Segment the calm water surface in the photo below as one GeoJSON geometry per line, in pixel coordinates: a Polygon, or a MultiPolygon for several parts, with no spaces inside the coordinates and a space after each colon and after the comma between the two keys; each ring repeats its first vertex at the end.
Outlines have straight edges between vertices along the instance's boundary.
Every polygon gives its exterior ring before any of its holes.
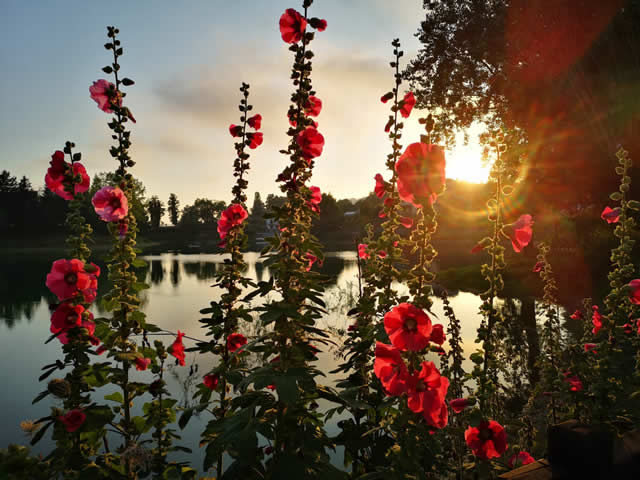
{"type": "MultiPolygon", "coordinates": [[[[3,392],[0,398],[0,447],[5,447],[10,443],[28,444],[29,440],[19,428],[19,421],[47,416],[54,399],[51,395],[35,405],[30,404],[38,393],[45,389],[47,380],[38,382],[42,366],[62,357],[59,343],[55,340],[45,345],[44,341],[49,337],[50,314],[48,305],[56,299],[45,286],[45,279],[54,258],[22,258],[0,259],[0,349],[2,361],[0,365],[0,383],[3,392]]],[[[201,317],[199,310],[208,306],[210,301],[219,299],[219,291],[211,286],[224,257],[216,254],[187,255],[169,253],[144,257],[150,266],[139,273],[152,288],[143,292],[143,309],[151,323],[171,332],[179,330],[194,338],[205,338],[198,321],[201,317]]],[[[344,331],[351,322],[345,315],[357,294],[357,266],[355,254],[351,252],[335,252],[328,254],[322,271],[333,279],[324,294],[329,313],[323,320],[323,327],[331,329],[335,334],[334,342],[341,343],[340,330],[344,331]]],[[[182,406],[190,402],[190,391],[217,362],[213,355],[197,357],[192,353],[187,355],[187,367],[171,367],[167,379],[169,388],[182,406]],[[198,372],[189,377],[190,365],[197,365],[198,372]]],[[[450,293],[450,302],[457,316],[462,321],[462,335],[467,356],[476,348],[473,342],[479,322],[478,309],[481,301],[477,295],[465,292],[450,293]]],[[[199,435],[209,418],[206,412],[199,418],[193,418],[182,434],[181,444],[193,449],[193,455],[183,454],[175,459],[190,460],[196,469],[201,470],[204,452],[198,449],[199,435]]],[[[247,276],[255,280],[269,279],[269,270],[261,264],[258,253],[247,253],[245,259],[248,265],[247,276]]],[[[325,372],[332,371],[341,360],[336,358],[336,351],[324,350],[319,355],[319,366],[325,372]]],[[[34,448],[35,452],[49,452],[52,444],[47,433],[44,439],[34,448]]],[[[433,311],[441,322],[445,320],[440,299],[434,298],[433,311]]],[[[103,402],[101,397],[111,391],[105,388],[94,393],[94,399],[99,403],[103,402]]],[[[107,292],[106,273],[102,275],[99,294],[107,292]]],[[[330,435],[337,432],[336,422],[340,419],[334,417],[328,427],[330,435]]],[[[149,381],[152,374],[145,372],[135,372],[142,380],[149,381]]],[[[320,383],[331,384],[337,379],[327,373],[327,378],[320,383]]],[[[103,314],[96,304],[92,310],[97,317],[103,314]]],[[[168,346],[174,337],[159,337],[168,346]]],[[[151,395],[142,396],[141,403],[151,400],[151,395]]],[[[190,347],[193,342],[185,338],[185,345],[190,347]]],[[[250,325],[247,335],[253,334],[250,325]]]]}

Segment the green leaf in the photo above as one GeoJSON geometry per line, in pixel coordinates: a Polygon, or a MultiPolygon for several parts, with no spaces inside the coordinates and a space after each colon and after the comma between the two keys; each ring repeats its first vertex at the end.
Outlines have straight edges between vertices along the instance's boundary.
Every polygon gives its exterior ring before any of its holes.
{"type": "Polygon", "coordinates": [[[137,292],[138,292],[145,289],[149,289],[150,287],[149,285],[143,282],[134,282],[132,285],[132,289],[137,292]]]}
{"type": "Polygon", "coordinates": [[[140,258],[136,258],[131,264],[134,268],[140,268],[145,267],[149,264],[146,261],[140,258]]]}
{"type": "Polygon", "coordinates": [[[619,192],[615,192],[610,195],[610,199],[614,201],[620,201],[622,198],[622,194],[619,192]]]}
{"type": "Polygon", "coordinates": [[[122,393],[117,391],[104,397],[105,400],[109,400],[120,404],[124,403],[124,399],[122,393]]]}
{"type": "Polygon", "coordinates": [[[179,419],[178,424],[181,430],[184,429],[192,416],[194,411],[194,408],[189,408],[184,410],[183,414],[181,415],[179,419]]]}
{"type": "Polygon", "coordinates": [[[32,446],[33,445],[40,441],[40,440],[49,427],[54,423],[54,421],[50,421],[50,422],[41,427],[40,428],[36,433],[30,442],[32,446]]]}

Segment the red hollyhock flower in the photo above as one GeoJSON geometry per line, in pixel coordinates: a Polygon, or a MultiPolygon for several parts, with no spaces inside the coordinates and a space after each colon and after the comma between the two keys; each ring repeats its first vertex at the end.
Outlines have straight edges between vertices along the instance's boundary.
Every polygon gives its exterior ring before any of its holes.
{"type": "Polygon", "coordinates": [[[570,385],[570,391],[574,392],[578,392],[583,390],[583,385],[581,381],[578,376],[567,376],[568,371],[565,375],[566,378],[563,380],[566,382],[570,385]]]}
{"type": "Polygon", "coordinates": [[[413,225],[413,219],[412,219],[408,217],[400,217],[399,220],[400,222],[405,228],[410,229],[413,225]]]}
{"type": "MultiPolygon", "coordinates": [[[[314,263],[318,262],[318,257],[309,252],[307,252],[304,257],[308,262],[308,264],[306,268],[305,269],[306,271],[310,271],[314,263]]],[[[321,262],[318,264],[321,265],[321,262]]]]}
{"type": "Polygon", "coordinates": [[[595,349],[597,346],[597,344],[593,343],[585,343],[583,347],[585,352],[593,351],[594,354],[597,354],[597,352],[595,349]]]}
{"type": "Polygon", "coordinates": [[[485,247],[482,243],[478,243],[471,249],[471,253],[473,254],[481,252],[485,247]]]}
{"type": "Polygon", "coordinates": [[[320,114],[322,107],[322,101],[315,96],[309,96],[307,100],[305,101],[303,106],[305,114],[308,116],[317,116],[320,114]]]}
{"type": "Polygon", "coordinates": [[[532,237],[532,227],[533,223],[532,216],[528,214],[525,214],[520,216],[516,222],[504,226],[502,232],[511,240],[513,248],[516,253],[520,253],[524,247],[528,245],[532,237]]]}
{"type": "Polygon", "coordinates": [[[387,254],[388,253],[384,250],[380,250],[377,255],[378,255],[378,257],[382,259],[386,258],[387,254]]]}
{"type": "Polygon", "coordinates": [[[400,103],[400,110],[399,110],[403,118],[408,118],[416,102],[413,92],[408,92],[400,103]]]}
{"type": "Polygon", "coordinates": [[[74,432],[79,429],[86,419],[86,414],[80,409],[74,409],[57,418],[63,423],[65,428],[67,432],[74,432]]]}
{"type": "Polygon", "coordinates": [[[177,331],[177,336],[172,345],[169,347],[168,352],[178,360],[180,365],[183,366],[185,365],[185,355],[184,346],[182,342],[182,337],[183,339],[184,333],[177,331]]]}
{"type": "Polygon", "coordinates": [[[394,118],[390,116],[388,121],[385,125],[384,131],[387,133],[390,132],[391,126],[392,126],[394,122],[394,118]]]}
{"type": "Polygon", "coordinates": [[[217,225],[217,230],[221,239],[224,240],[231,229],[243,223],[246,218],[248,218],[248,213],[241,204],[233,204],[223,211],[217,225]]]}
{"type": "Polygon", "coordinates": [[[319,19],[314,17],[309,20],[309,24],[314,28],[321,32],[325,30],[327,26],[327,21],[324,19],[319,19]]]}
{"type": "Polygon", "coordinates": [[[112,83],[104,79],[100,79],[92,83],[94,84],[89,87],[90,96],[97,104],[99,109],[106,113],[113,113],[111,108],[114,104],[121,107],[122,99],[115,90],[115,85],[112,83]]]}
{"type": "Polygon", "coordinates": [[[107,349],[108,348],[104,345],[102,345],[98,347],[95,352],[96,355],[102,355],[107,349]]]}
{"type": "Polygon", "coordinates": [[[52,315],[50,328],[51,332],[55,334],[81,325],[82,321],[82,315],[85,310],[82,305],[74,305],[68,302],[64,302],[60,304],[52,315]]]}
{"type": "Polygon", "coordinates": [[[369,255],[366,251],[368,244],[364,244],[362,243],[358,245],[358,254],[359,258],[364,259],[369,259],[370,257],[370,253],[369,255]]]}
{"type": "Polygon", "coordinates": [[[432,332],[432,324],[430,319],[426,313],[422,310],[409,303],[402,303],[394,308],[384,316],[384,326],[391,342],[394,346],[402,350],[419,351],[425,348],[429,343],[430,336],[432,332]]]}
{"type": "Polygon", "coordinates": [[[203,378],[203,383],[205,386],[211,390],[215,390],[217,388],[219,381],[219,376],[217,375],[205,375],[203,378]]]}
{"type": "Polygon", "coordinates": [[[96,192],[92,200],[92,203],[96,212],[103,221],[110,222],[120,221],[126,217],[128,212],[128,200],[125,194],[120,188],[108,186],[105,186],[96,192]]]}
{"type": "Polygon", "coordinates": [[[256,114],[248,119],[247,122],[251,128],[255,128],[253,129],[258,130],[261,128],[261,122],[262,118],[260,114],[256,114]]]}
{"type": "Polygon", "coordinates": [[[540,272],[544,267],[544,262],[537,262],[533,268],[532,272],[536,273],[540,272]]]}
{"type": "Polygon", "coordinates": [[[633,325],[629,323],[625,323],[622,327],[623,330],[625,334],[631,334],[633,330],[633,325]]]}
{"type": "Polygon", "coordinates": [[[621,208],[617,207],[613,209],[607,206],[601,213],[601,218],[609,223],[609,224],[618,222],[621,214],[621,208]]]}
{"type": "Polygon", "coordinates": [[[151,359],[147,358],[136,358],[134,362],[136,366],[136,370],[141,371],[147,370],[147,369],[151,362],[151,359]]]}
{"type": "Polygon", "coordinates": [[[640,334],[640,318],[636,320],[636,324],[638,329],[637,332],[639,336],[640,334]]]}
{"type": "Polygon", "coordinates": [[[570,315],[570,318],[574,320],[580,320],[584,319],[584,317],[581,311],[577,309],[576,309],[572,315],[570,315]]]}
{"type": "Polygon", "coordinates": [[[246,135],[249,142],[249,145],[248,145],[250,149],[254,149],[256,148],[263,143],[263,133],[259,132],[254,132],[256,133],[247,133],[246,135]]]}
{"type": "Polygon", "coordinates": [[[506,433],[503,427],[497,421],[491,420],[481,422],[478,427],[469,427],[465,432],[465,441],[476,457],[487,460],[499,457],[505,452],[508,447],[506,433]]]}
{"type": "Polygon", "coordinates": [[[640,279],[635,279],[630,282],[628,286],[630,290],[630,293],[629,298],[632,304],[640,305],[640,279]]]}
{"type": "Polygon", "coordinates": [[[319,157],[322,153],[324,145],[324,137],[313,127],[308,127],[297,135],[296,141],[302,151],[303,156],[309,161],[314,158],[319,157]]]}
{"type": "Polygon", "coordinates": [[[385,207],[387,207],[388,208],[393,206],[394,204],[395,203],[393,198],[389,197],[390,198],[386,198],[383,203],[385,207]]]}
{"type": "Polygon", "coordinates": [[[71,165],[64,161],[64,154],[60,151],[56,151],[52,156],[49,168],[45,177],[45,183],[48,189],[62,198],[66,200],[72,200],[75,195],[86,192],[89,188],[90,184],[90,179],[83,164],[77,163],[73,163],[73,173],[74,177],[81,176],[81,183],[74,183],[74,196],[65,190],[66,179],[65,175],[71,165]]]}
{"type": "Polygon", "coordinates": [[[376,345],[374,367],[375,374],[382,384],[388,396],[398,396],[407,391],[408,371],[399,350],[392,346],[377,342],[376,345]]]}
{"type": "Polygon", "coordinates": [[[392,99],[394,95],[393,94],[392,92],[388,92],[380,98],[380,99],[382,103],[386,103],[388,100],[392,99]]]}
{"type": "Polygon", "coordinates": [[[76,293],[89,287],[91,282],[90,276],[84,270],[84,263],[77,259],[68,260],[64,259],[53,261],[51,272],[46,276],[46,286],[61,300],[67,299],[73,297],[76,293]]]}
{"type": "Polygon", "coordinates": [[[374,189],[374,191],[375,195],[379,198],[383,198],[385,194],[385,183],[383,178],[381,174],[377,173],[374,178],[376,182],[374,189]]]}
{"type": "Polygon", "coordinates": [[[442,428],[447,425],[448,416],[448,412],[445,399],[449,384],[449,380],[441,375],[433,362],[423,362],[421,371],[409,377],[408,384],[408,406],[413,412],[422,414],[428,424],[436,428],[442,428]]]}
{"type": "MultiPolygon", "coordinates": [[[[90,341],[94,345],[98,345],[100,340],[93,336],[95,329],[96,325],[93,321],[93,314],[90,312],[86,312],[87,318],[83,316],[79,325],[75,325],[74,327],[79,327],[85,329],[90,341]]],[[[61,343],[65,345],[69,343],[68,332],[71,328],[67,328],[60,331],[56,331],[53,324],[52,324],[50,329],[51,333],[58,333],[57,338],[61,343]]]]}
{"type": "Polygon", "coordinates": [[[290,8],[281,15],[279,22],[280,33],[284,42],[293,44],[299,42],[302,38],[306,29],[307,21],[301,14],[294,9],[290,8]]]}
{"type": "Polygon", "coordinates": [[[319,205],[322,200],[322,196],[320,188],[316,186],[311,186],[310,189],[311,193],[311,197],[309,201],[310,208],[315,212],[318,213],[320,212],[319,205]]]}
{"type": "Polygon", "coordinates": [[[240,137],[242,134],[242,126],[231,124],[229,127],[229,131],[232,137],[240,137]]]}
{"type": "Polygon", "coordinates": [[[513,455],[508,462],[508,467],[512,468],[521,466],[536,462],[535,460],[528,452],[524,451],[520,451],[519,453],[513,455]]]}
{"type": "Polygon", "coordinates": [[[422,208],[422,199],[427,199],[430,205],[435,202],[438,193],[442,192],[445,182],[445,168],[446,164],[443,147],[436,145],[420,143],[414,143],[409,145],[403,154],[396,163],[395,167],[398,177],[397,182],[399,195],[401,199],[412,204],[418,208],[422,208]]]}
{"type": "Polygon", "coordinates": [[[380,210],[379,214],[378,215],[379,218],[386,218],[387,216],[387,214],[383,211],[385,210],[380,210]]]}
{"type": "Polygon", "coordinates": [[[442,345],[445,341],[446,339],[443,326],[442,324],[437,324],[433,325],[432,330],[430,337],[430,341],[435,343],[439,345],[442,345]]]}
{"type": "Polygon", "coordinates": [[[592,308],[593,309],[592,322],[593,326],[594,324],[594,329],[593,327],[592,332],[595,336],[599,332],[603,325],[602,321],[603,317],[599,312],[599,311],[598,307],[594,305],[592,308]]]}
{"type": "Polygon", "coordinates": [[[247,341],[246,337],[244,335],[237,333],[231,333],[227,339],[227,347],[230,352],[234,352],[243,346],[246,345],[247,341]]]}
{"type": "Polygon", "coordinates": [[[449,404],[452,409],[455,413],[459,413],[463,411],[469,404],[468,400],[465,398],[456,398],[458,399],[453,399],[449,401],[449,404]]]}

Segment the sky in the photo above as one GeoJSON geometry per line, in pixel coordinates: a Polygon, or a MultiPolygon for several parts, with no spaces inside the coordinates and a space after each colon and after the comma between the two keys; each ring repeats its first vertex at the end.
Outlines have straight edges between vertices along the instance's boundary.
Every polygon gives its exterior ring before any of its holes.
{"type": "MultiPolygon", "coordinates": [[[[110,53],[104,49],[107,25],[118,26],[125,55],[120,59],[122,75],[133,79],[137,85],[127,88],[126,103],[138,121],[131,126],[133,147],[129,151],[137,163],[131,172],[145,184],[147,196],[156,195],[165,202],[173,191],[183,207],[198,198],[230,201],[233,182],[232,165],[235,155],[229,124],[239,122],[239,87],[243,81],[251,84],[249,101],[263,118],[264,143],[251,153],[248,195],[251,203],[255,190],[262,194],[279,193],[274,179],[289,160],[277,151],[287,147],[287,111],[293,86],[289,77],[293,56],[279,35],[278,19],[287,7],[301,10],[301,0],[207,0],[182,2],[158,0],[95,2],[79,1],[3,0],[0,22],[0,60],[2,67],[0,127],[0,167],[19,177],[26,175],[37,189],[43,186],[50,155],[68,140],[75,142],[89,174],[116,169],[116,163],[107,152],[112,138],[106,124],[110,119],[89,96],[88,87],[99,78],[111,79],[100,69],[110,63],[110,53]]],[[[383,130],[390,108],[378,99],[393,87],[391,40],[399,38],[405,53],[401,67],[415,55],[420,45],[414,35],[423,16],[422,0],[315,0],[308,14],[328,20],[328,29],[315,35],[312,82],[324,108],[317,120],[325,141],[324,154],[317,159],[312,183],[338,198],[360,198],[373,191],[375,173],[384,173],[384,162],[392,147],[383,130]]],[[[473,181],[487,179],[480,167],[480,150],[473,134],[470,144],[448,152],[447,177],[473,181]]],[[[405,123],[402,144],[418,141],[423,128],[417,120],[429,112],[415,110],[405,123]]]]}

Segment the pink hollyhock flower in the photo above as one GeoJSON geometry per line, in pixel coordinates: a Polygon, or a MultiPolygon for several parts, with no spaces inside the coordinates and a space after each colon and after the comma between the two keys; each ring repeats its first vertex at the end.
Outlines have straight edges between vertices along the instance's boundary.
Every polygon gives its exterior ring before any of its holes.
{"type": "Polygon", "coordinates": [[[622,327],[624,333],[627,334],[631,334],[633,331],[633,325],[629,323],[625,323],[622,327]]]}
{"type": "Polygon", "coordinates": [[[309,23],[312,27],[321,32],[325,30],[327,26],[327,21],[324,19],[319,19],[314,17],[309,20],[309,23]]]}
{"type": "Polygon", "coordinates": [[[379,214],[378,212],[378,217],[381,218],[386,218],[387,216],[387,214],[383,211],[385,210],[380,210],[379,214]]]}
{"type": "MultiPolygon", "coordinates": [[[[86,312],[88,316],[88,319],[83,317],[80,324],[75,327],[77,327],[85,329],[90,341],[94,345],[98,345],[100,340],[93,336],[95,329],[96,325],[93,321],[93,314],[90,312],[86,312]]],[[[68,344],[69,340],[68,335],[68,331],[71,329],[64,329],[57,335],[57,339],[63,344],[68,344]]],[[[53,333],[59,333],[54,331],[53,324],[49,330],[53,333]]]]}
{"type": "Polygon", "coordinates": [[[405,228],[410,229],[413,225],[413,219],[412,219],[408,217],[400,217],[399,220],[400,222],[405,228]]]}
{"type": "Polygon", "coordinates": [[[324,145],[324,137],[313,127],[308,127],[297,135],[296,141],[300,148],[301,148],[303,157],[309,161],[314,158],[319,157],[322,153],[324,145]]]}
{"type": "Polygon", "coordinates": [[[430,341],[435,343],[439,345],[442,345],[445,341],[446,339],[443,326],[442,324],[437,324],[433,325],[432,330],[430,337],[430,341]]]}
{"type": "Polygon", "coordinates": [[[217,230],[221,239],[224,240],[229,232],[232,228],[241,224],[248,218],[248,213],[241,204],[233,204],[223,211],[217,225],[217,230]]]}
{"type": "Polygon", "coordinates": [[[421,413],[429,425],[438,428],[444,428],[448,420],[448,410],[445,401],[445,399],[449,384],[449,380],[441,375],[433,362],[423,362],[420,372],[409,377],[407,384],[408,406],[414,413],[421,413]]]}
{"type": "Polygon", "coordinates": [[[387,92],[389,93],[384,94],[380,99],[382,103],[386,103],[388,100],[392,99],[394,95],[393,94],[392,92],[387,92]]]}
{"type": "Polygon", "coordinates": [[[279,22],[280,33],[284,42],[293,44],[299,42],[302,38],[306,29],[307,21],[301,14],[294,9],[290,8],[281,15],[279,22]]]}
{"type": "Polygon", "coordinates": [[[80,176],[81,179],[79,183],[74,183],[74,194],[72,195],[65,189],[67,181],[65,174],[71,168],[70,164],[64,161],[64,154],[60,151],[56,151],[52,156],[51,165],[45,176],[45,184],[48,189],[62,198],[66,200],[72,200],[77,194],[86,192],[89,188],[90,184],[90,179],[85,168],[81,163],[77,162],[73,164],[73,177],[80,176]]]}
{"type": "Polygon", "coordinates": [[[420,351],[424,349],[429,343],[430,336],[433,328],[431,321],[427,314],[422,310],[409,303],[401,303],[384,315],[384,327],[392,344],[401,350],[420,351]]]}
{"type": "Polygon", "coordinates": [[[369,255],[366,251],[368,244],[364,244],[362,243],[358,245],[358,254],[359,258],[364,259],[369,259],[370,257],[370,253],[369,255]]]}
{"type": "Polygon", "coordinates": [[[229,127],[229,131],[232,137],[240,137],[242,134],[242,126],[236,126],[235,124],[231,124],[229,127]]]}
{"type": "Polygon", "coordinates": [[[104,79],[100,79],[92,83],[93,85],[89,87],[90,97],[98,104],[98,108],[107,113],[113,113],[111,108],[114,103],[118,106],[121,106],[122,99],[115,90],[115,85],[112,83],[104,79]]]}
{"type": "Polygon", "coordinates": [[[533,268],[532,272],[536,273],[540,272],[544,267],[544,262],[537,262],[533,268]]]}
{"type": "Polygon", "coordinates": [[[387,257],[387,252],[384,250],[380,250],[377,255],[378,255],[379,258],[383,259],[387,257]]]}
{"type": "Polygon", "coordinates": [[[81,325],[82,321],[82,315],[85,310],[82,305],[74,305],[67,302],[62,302],[56,309],[51,318],[50,332],[55,334],[81,325]]]}
{"type": "Polygon", "coordinates": [[[570,385],[570,391],[574,392],[578,392],[583,390],[583,385],[581,381],[578,376],[568,376],[571,374],[568,372],[566,372],[564,381],[570,385]]]}
{"type": "Polygon", "coordinates": [[[593,343],[585,343],[583,347],[584,347],[584,352],[588,352],[591,351],[595,354],[597,354],[597,352],[595,349],[597,346],[597,344],[593,343]]]}
{"type": "Polygon", "coordinates": [[[505,452],[508,447],[506,433],[503,427],[497,421],[491,420],[489,421],[481,421],[478,427],[469,427],[465,432],[465,441],[476,457],[487,460],[499,457],[505,452]]]}
{"type": "Polygon", "coordinates": [[[250,149],[254,149],[261,145],[263,142],[263,133],[261,132],[257,132],[253,133],[247,133],[246,135],[249,142],[249,145],[248,145],[250,149]]]}
{"type": "Polygon", "coordinates": [[[172,345],[169,347],[168,352],[178,360],[180,365],[183,366],[185,365],[185,355],[184,346],[182,342],[182,337],[183,339],[184,333],[177,331],[177,336],[172,345]]]}
{"type": "Polygon", "coordinates": [[[399,243],[399,241],[397,240],[393,242],[393,246],[396,247],[398,247],[399,243]]]}
{"type": "Polygon", "coordinates": [[[518,220],[514,223],[510,224],[504,226],[502,232],[511,240],[513,248],[516,253],[520,253],[524,247],[528,245],[532,237],[532,229],[533,221],[531,215],[525,214],[520,216],[518,220]]]}
{"type": "Polygon", "coordinates": [[[385,194],[385,183],[383,178],[381,174],[377,173],[374,178],[376,182],[374,189],[374,191],[375,195],[379,198],[383,198],[385,194]]]}
{"type": "Polygon", "coordinates": [[[234,352],[246,344],[247,340],[245,336],[239,333],[233,333],[228,336],[227,341],[227,347],[230,352],[234,352]]]}
{"type": "Polygon", "coordinates": [[[84,263],[77,259],[68,260],[64,259],[54,261],[51,270],[46,279],[46,286],[61,300],[67,299],[73,297],[76,293],[89,287],[91,282],[90,276],[84,270],[84,263]]]}
{"type": "Polygon", "coordinates": [[[535,460],[528,452],[524,451],[520,451],[519,453],[513,455],[510,459],[508,463],[509,467],[512,468],[526,465],[535,462],[535,460]]]}
{"type": "Polygon", "coordinates": [[[211,390],[215,390],[217,387],[219,383],[219,376],[217,375],[205,375],[203,378],[203,384],[208,388],[211,390]]]}
{"type": "Polygon", "coordinates": [[[384,200],[383,205],[388,208],[393,206],[395,203],[393,198],[389,197],[384,200]]]}
{"type": "Polygon", "coordinates": [[[570,315],[570,318],[574,320],[583,320],[584,318],[584,317],[581,311],[577,309],[576,309],[572,315],[570,315]]]}
{"type": "Polygon", "coordinates": [[[120,221],[126,217],[128,213],[128,200],[124,192],[118,187],[106,186],[97,191],[92,200],[92,203],[96,212],[103,221],[110,222],[120,221]]]}
{"type": "Polygon", "coordinates": [[[592,321],[592,325],[593,323],[594,327],[591,332],[595,335],[600,331],[603,326],[603,325],[602,321],[603,317],[599,312],[599,311],[598,307],[594,305],[592,308],[593,310],[592,321]]]}
{"type": "Polygon", "coordinates": [[[388,396],[398,396],[407,391],[407,382],[409,374],[406,366],[399,350],[392,346],[377,342],[376,345],[374,367],[375,374],[382,384],[388,396]]]}
{"type": "Polygon", "coordinates": [[[308,261],[308,265],[305,269],[306,271],[310,271],[314,263],[318,261],[318,257],[309,252],[307,252],[304,258],[308,261]]]}
{"type": "Polygon", "coordinates": [[[640,305],[640,279],[633,279],[628,285],[630,292],[629,298],[632,304],[640,305]]]}
{"type": "Polygon", "coordinates": [[[307,100],[305,101],[303,106],[305,114],[312,117],[317,116],[320,114],[322,107],[322,101],[315,96],[309,96],[307,100]]]}
{"type": "Polygon", "coordinates": [[[147,358],[136,358],[134,362],[136,366],[136,370],[141,371],[146,371],[151,362],[151,359],[147,358]]]}
{"type": "Polygon", "coordinates": [[[446,164],[443,147],[436,145],[420,143],[410,144],[396,163],[395,168],[398,177],[397,182],[399,195],[401,199],[412,204],[418,208],[422,208],[423,199],[427,200],[429,204],[433,204],[445,185],[445,168],[446,164]]]}
{"type": "Polygon", "coordinates": [[[74,409],[59,417],[58,418],[63,424],[67,432],[74,432],[80,428],[86,419],[86,414],[80,409],[74,409]]]}
{"type": "Polygon", "coordinates": [[[309,202],[310,207],[314,212],[318,213],[320,212],[319,205],[322,201],[322,196],[320,188],[316,186],[310,186],[311,196],[309,202]]]}
{"type": "Polygon", "coordinates": [[[400,103],[400,110],[399,110],[403,118],[408,118],[416,102],[413,92],[408,92],[400,103]]]}
{"type": "Polygon", "coordinates": [[[247,122],[251,128],[255,128],[253,129],[258,130],[261,128],[261,122],[262,118],[260,114],[256,114],[248,119],[247,122]]]}
{"type": "Polygon", "coordinates": [[[607,206],[601,213],[601,218],[609,223],[609,224],[618,222],[621,214],[621,208],[617,207],[613,209],[607,206]]]}
{"type": "Polygon", "coordinates": [[[459,413],[463,411],[469,404],[468,400],[465,398],[456,398],[458,399],[453,399],[449,401],[449,404],[452,409],[455,413],[459,413]]]}

